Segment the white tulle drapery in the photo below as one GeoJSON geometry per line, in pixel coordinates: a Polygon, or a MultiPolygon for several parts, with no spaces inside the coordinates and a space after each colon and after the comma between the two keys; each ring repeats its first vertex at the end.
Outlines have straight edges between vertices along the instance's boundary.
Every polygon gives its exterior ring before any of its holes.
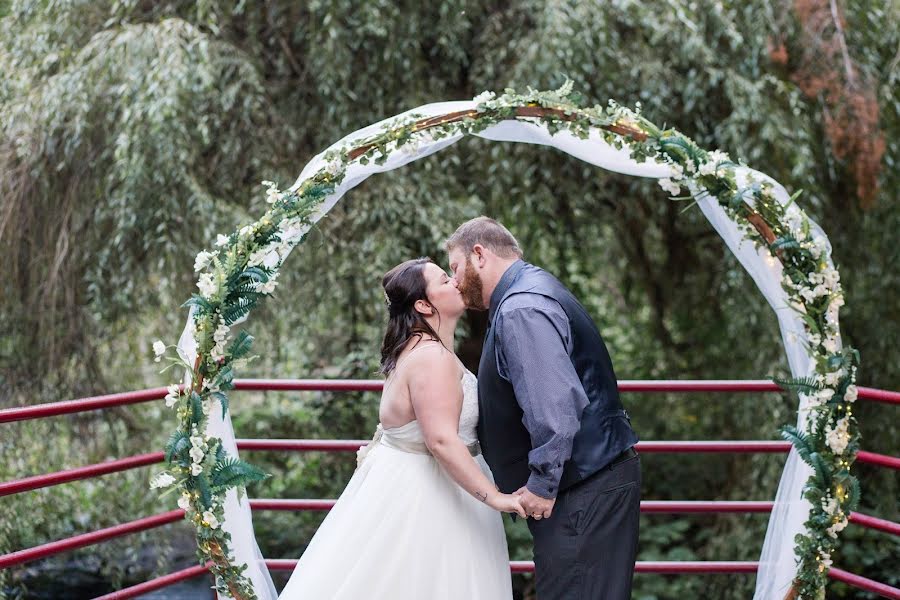
{"type": "MultiPolygon", "coordinates": [[[[802,320],[788,305],[786,295],[781,286],[781,265],[765,250],[758,250],[713,198],[699,200],[700,209],[753,279],[776,314],[792,375],[796,377],[809,375],[814,368],[806,349],[807,340],[802,320]]],[[[779,485],[762,550],[755,596],[757,600],[782,600],[789,587],[796,569],[793,539],[801,530],[809,512],[809,504],[800,495],[811,469],[791,450],[779,485]]],[[[538,120],[510,120],[492,126],[475,135],[489,140],[520,142],[550,146],[604,169],[629,175],[653,178],[669,177],[669,167],[650,161],[639,163],[630,158],[627,149],[616,149],[595,132],[585,141],[563,130],[552,136],[538,120]]],[[[274,600],[277,593],[256,542],[248,501],[240,503],[232,489],[226,498],[224,528],[232,535],[231,545],[236,564],[247,564],[247,574],[261,600],[274,600]]],[[[384,164],[354,162],[349,165],[344,179],[314,213],[313,222],[325,215],[347,192],[373,174],[392,170],[439,151],[461,139],[462,134],[435,140],[428,138],[404,146],[390,154],[384,164]]],[[[473,100],[429,104],[356,131],[334,144],[329,149],[353,147],[357,142],[380,132],[391,123],[414,117],[429,117],[476,108],[473,100]]],[[[214,411],[210,416],[207,435],[221,438],[230,455],[238,455],[230,416],[214,411]]],[[[191,314],[178,344],[179,353],[191,365],[196,357],[196,344],[193,338],[191,314]]],[[[310,160],[291,189],[295,189],[325,166],[325,151],[310,160]]],[[[782,187],[763,174],[741,167],[737,173],[739,183],[749,176],[773,182],[779,203],[788,204],[788,195],[782,187]]],[[[806,429],[806,406],[800,405],[797,424],[802,431],[806,429]]],[[[825,239],[823,231],[813,223],[812,237],[825,239]]],[[[300,238],[307,230],[293,231],[291,237],[300,238]]],[[[457,223],[446,223],[448,234],[456,227],[457,223]]],[[[279,258],[273,254],[267,259],[270,266],[279,258]]],[[[794,204],[787,211],[799,211],[794,204]]],[[[660,191],[660,201],[668,201],[660,191]]]]}

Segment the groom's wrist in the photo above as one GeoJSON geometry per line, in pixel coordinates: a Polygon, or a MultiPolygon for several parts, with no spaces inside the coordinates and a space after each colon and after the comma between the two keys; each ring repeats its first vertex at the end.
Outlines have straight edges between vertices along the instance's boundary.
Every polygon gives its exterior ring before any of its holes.
{"type": "Polygon", "coordinates": [[[554,479],[548,479],[532,474],[525,487],[533,494],[545,499],[555,499],[558,493],[558,482],[554,479]]]}

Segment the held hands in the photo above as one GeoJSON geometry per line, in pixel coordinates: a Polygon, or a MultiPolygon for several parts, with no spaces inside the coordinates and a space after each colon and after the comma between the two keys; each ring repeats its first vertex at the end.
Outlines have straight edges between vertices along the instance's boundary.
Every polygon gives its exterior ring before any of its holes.
{"type": "Polygon", "coordinates": [[[548,499],[536,495],[524,486],[512,494],[518,497],[521,505],[528,517],[537,520],[550,517],[555,503],[555,498],[548,499]]]}
{"type": "Polygon", "coordinates": [[[492,508],[500,512],[515,513],[521,517],[526,519],[526,513],[520,501],[520,498],[515,494],[506,494],[496,491],[487,498],[486,503],[492,508]]]}

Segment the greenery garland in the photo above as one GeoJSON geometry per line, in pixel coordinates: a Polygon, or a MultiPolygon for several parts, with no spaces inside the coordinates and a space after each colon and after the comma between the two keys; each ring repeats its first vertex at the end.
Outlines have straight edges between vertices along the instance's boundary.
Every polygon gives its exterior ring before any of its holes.
{"type": "Polygon", "coordinates": [[[380,133],[325,154],[326,165],[296,189],[282,193],[272,182],[264,182],[269,210],[258,220],[227,236],[218,235],[214,250],[197,254],[198,290],[185,305],[192,308],[193,336],[197,343],[197,360],[191,365],[159,340],[153,344],[157,362],[163,358],[185,371],[185,385],[171,384],[165,403],[175,410],[179,425],[164,448],[168,467],[153,478],[150,487],[180,492],[178,503],[197,530],[198,559],[215,573],[217,591],[241,600],[258,598],[241,565],[234,565],[230,535],[222,529],[225,493],[235,487],[240,500],[247,484],[266,478],[266,473],[226,453],[221,439],[206,436],[209,413],[218,405],[226,416],[234,369],[249,361],[253,338],[244,330],[233,336],[230,328],[245,318],[260,300],[273,294],[282,262],[312,224],[311,213],[335,190],[352,162],[383,164],[393,151],[414,152],[420,144],[455,135],[476,133],[507,119],[523,119],[542,124],[551,134],[565,130],[584,140],[595,131],[616,148],[627,147],[633,159],[667,164],[672,175],[658,182],[675,200],[714,198],[748,238],[767,252],[772,265],[778,259],[783,267],[783,288],[805,324],[809,355],[816,364],[813,376],[775,381],[801,395],[801,405],[810,407],[804,433],[790,425],[781,430],[813,472],[803,491],[812,507],[803,533],[797,535],[795,551],[800,560],[792,594],[803,599],[822,599],[836,539],[859,500],[859,484],[849,471],[858,450],[859,428],[852,414],[858,355],[852,348],[840,348],[837,316],[843,301],[838,272],[830,265],[826,241],[814,235],[807,217],[795,204],[779,204],[768,181],[753,181],[739,187],[735,174],[736,163],[721,151],[707,152],[675,129],[660,129],[640,114],[640,105],[633,111],[610,101],[607,106],[586,107],[569,82],[554,92],[529,89],[522,95],[509,88],[500,96],[488,91],[476,97],[477,109],[430,118],[412,114],[388,122],[380,133]]]}

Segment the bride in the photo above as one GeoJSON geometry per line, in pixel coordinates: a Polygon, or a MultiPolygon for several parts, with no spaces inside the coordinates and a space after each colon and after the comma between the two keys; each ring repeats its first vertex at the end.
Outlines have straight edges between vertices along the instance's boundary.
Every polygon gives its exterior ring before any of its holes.
{"type": "Polygon", "coordinates": [[[508,552],[500,512],[513,512],[526,517],[517,496],[499,493],[480,451],[475,431],[478,418],[477,381],[453,353],[455,325],[466,308],[455,281],[427,258],[407,261],[390,270],[382,280],[390,318],[381,351],[381,371],[386,377],[379,410],[380,422],[373,442],[359,451],[357,470],[300,559],[280,598],[291,600],[462,600],[508,600],[512,598],[508,552]]]}

